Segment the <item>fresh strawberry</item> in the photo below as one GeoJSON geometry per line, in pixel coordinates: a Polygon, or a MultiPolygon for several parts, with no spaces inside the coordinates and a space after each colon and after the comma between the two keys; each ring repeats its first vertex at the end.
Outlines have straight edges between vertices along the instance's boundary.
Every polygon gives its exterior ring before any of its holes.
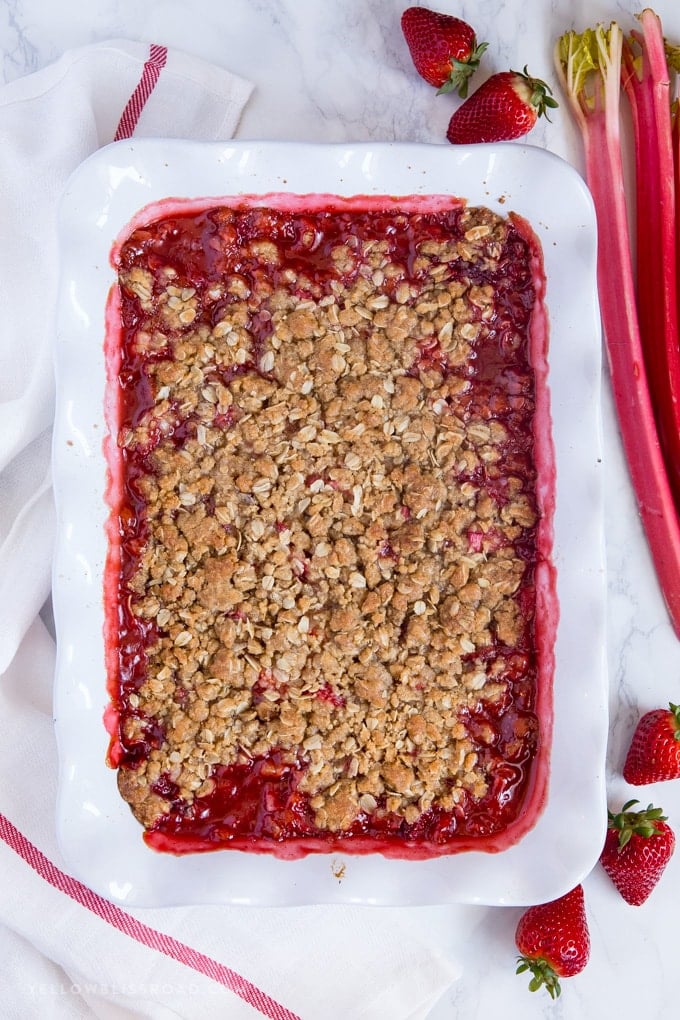
{"type": "Polygon", "coordinates": [[[600,862],[624,899],[631,905],[640,905],[647,899],[658,882],[673,853],[675,845],[675,836],[660,808],[655,808],[650,804],[647,809],[640,811],[630,810],[639,801],[631,800],[626,803],[618,814],[608,812],[608,828],[600,862]]]}
{"type": "Polygon", "coordinates": [[[435,12],[423,7],[410,7],[405,10],[401,19],[401,27],[414,64],[419,74],[430,84],[438,88],[438,94],[456,90],[463,99],[467,94],[469,78],[479,66],[480,59],[487,47],[487,43],[477,44],[474,30],[465,22],[453,16],[435,12]]]}
{"type": "Polygon", "coordinates": [[[680,705],[669,704],[669,709],[658,709],[645,713],[639,721],[634,733],[623,768],[623,775],[626,781],[632,785],[644,785],[650,783],[680,778],[680,705]]]}
{"type": "Polygon", "coordinates": [[[465,144],[483,142],[493,142],[518,138],[529,132],[541,115],[547,115],[547,109],[557,108],[558,103],[552,98],[550,86],[539,79],[531,77],[525,67],[523,72],[510,71],[495,73],[455,111],[448,124],[447,139],[454,144],[465,144]]]}
{"type": "Polygon", "coordinates": [[[529,907],[519,920],[515,936],[516,945],[521,955],[518,960],[517,975],[530,970],[533,975],[528,987],[532,992],[544,985],[553,999],[561,994],[559,978],[573,976],[583,970],[590,957],[590,940],[582,885],[577,885],[574,889],[557,899],[548,903],[529,907]]]}

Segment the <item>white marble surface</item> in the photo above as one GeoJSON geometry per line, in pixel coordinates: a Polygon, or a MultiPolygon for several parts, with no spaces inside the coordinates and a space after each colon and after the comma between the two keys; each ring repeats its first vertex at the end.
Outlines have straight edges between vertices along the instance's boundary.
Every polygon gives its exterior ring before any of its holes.
{"type": "MultiPolygon", "coordinates": [[[[152,41],[188,51],[249,78],[257,86],[241,122],[237,137],[320,141],[377,140],[442,141],[455,99],[438,96],[414,74],[398,23],[405,4],[394,0],[338,0],[334,4],[308,0],[146,0],[60,0],[0,0],[0,80],[9,81],[43,67],[73,46],[115,37],[152,41]]],[[[598,867],[585,881],[592,942],[592,962],[582,975],[564,983],[562,998],[554,1005],[544,992],[531,996],[524,977],[515,977],[513,934],[520,910],[470,907],[413,910],[413,924],[428,939],[435,937],[462,965],[462,976],[437,1005],[430,1020],[500,1016],[512,1018],[553,1017],[582,1020],[601,1016],[667,1018],[678,1016],[671,999],[676,985],[678,936],[675,904],[680,894],[680,853],[676,854],[654,896],[642,908],[627,907],[598,867]]],[[[631,794],[620,777],[621,762],[636,720],[643,711],[679,698],[680,646],[668,623],[636,515],[605,378],[603,382],[604,469],[606,482],[606,543],[608,562],[608,657],[611,683],[608,785],[612,806],[631,794]]],[[[632,0],[469,0],[456,4],[440,1],[435,6],[467,18],[490,44],[483,73],[528,64],[531,72],[554,84],[552,45],[561,32],[616,18],[629,27],[638,5],[632,0]]],[[[551,123],[543,122],[527,138],[582,167],[580,142],[564,102],[551,123]]],[[[639,790],[640,799],[662,804],[680,834],[680,782],[639,790]]],[[[655,5],[669,37],[680,42],[680,8],[675,0],[659,0],[655,5]]]]}

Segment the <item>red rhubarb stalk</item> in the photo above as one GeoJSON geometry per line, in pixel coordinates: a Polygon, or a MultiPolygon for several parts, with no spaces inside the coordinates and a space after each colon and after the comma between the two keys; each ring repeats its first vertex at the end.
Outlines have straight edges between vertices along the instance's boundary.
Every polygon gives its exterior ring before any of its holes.
{"type": "Polygon", "coordinates": [[[623,34],[616,22],[607,29],[602,25],[579,34],[568,31],[557,41],[556,66],[583,138],[587,180],[594,202],[598,231],[597,278],[604,338],[620,432],[639,511],[664,599],[676,634],[680,637],[680,530],[656,426],[639,330],[626,206],[619,120],[623,34]]]}
{"type": "Polygon", "coordinates": [[[674,173],[675,211],[676,277],[676,284],[678,304],[678,320],[680,324],[680,101],[677,94],[680,81],[680,47],[671,45],[666,41],[666,53],[668,68],[673,72],[675,96],[671,104],[671,124],[674,173]]]}
{"type": "Polygon", "coordinates": [[[638,17],[642,31],[635,30],[623,42],[623,85],[631,106],[635,155],[637,287],[637,304],[640,332],[658,432],[676,508],[680,508],[680,348],[678,344],[678,324],[675,239],[676,225],[674,175],[672,146],[670,78],[660,18],[651,10],[646,8],[638,17]]]}
{"type": "MultiPolygon", "coordinates": [[[[676,257],[676,284],[678,301],[680,302],[680,101],[676,98],[672,105],[672,138],[674,169],[675,213],[676,218],[675,229],[676,257]]],[[[678,57],[678,70],[680,70],[680,51],[678,57]]],[[[680,323],[680,305],[677,312],[680,323]]]]}

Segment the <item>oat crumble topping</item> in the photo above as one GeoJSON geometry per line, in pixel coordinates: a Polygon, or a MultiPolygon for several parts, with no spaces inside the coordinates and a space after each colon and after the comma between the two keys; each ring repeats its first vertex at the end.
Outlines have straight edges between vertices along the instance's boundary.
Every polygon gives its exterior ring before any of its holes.
{"type": "Polygon", "coordinates": [[[120,454],[126,495],[118,510],[120,530],[118,732],[111,750],[121,792],[145,828],[197,832],[198,818],[211,821],[210,839],[229,841],[225,790],[235,778],[258,775],[264,784],[256,828],[254,811],[231,823],[235,834],[278,840],[302,834],[367,834],[451,840],[460,832],[493,832],[518,811],[538,731],[533,705],[536,665],[533,634],[537,509],[532,433],[535,385],[526,347],[533,302],[529,246],[510,218],[455,202],[447,213],[317,211],[304,214],[271,208],[225,207],[160,220],[135,232],[119,253],[122,337],[120,454]]]}

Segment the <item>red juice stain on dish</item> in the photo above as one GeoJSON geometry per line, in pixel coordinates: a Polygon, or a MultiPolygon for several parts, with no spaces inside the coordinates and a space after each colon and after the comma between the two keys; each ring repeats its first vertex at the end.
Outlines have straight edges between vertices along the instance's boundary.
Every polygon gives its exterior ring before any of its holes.
{"type": "MultiPolygon", "coordinates": [[[[504,505],[508,473],[531,484],[541,515],[532,536],[518,552],[528,561],[523,586],[528,621],[517,645],[508,649],[498,642],[470,657],[495,661],[509,693],[500,709],[482,702],[465,716],[469,732],[476,736],[493,778],[486,795],[475,804],[467,791],[452,811],[430,808],[411,824],[385,809],[383,795],[372,813],[362,812],[348,829],[336,834],[316,828],[308,796],[298,789],[306,762],[290,763],[275,751],[244,763],[212,768],[213,791],[188,803],[179,799],[175,782],[162,774],[153,791],[168,801],[168,812],[143,836],[150,847],[175,854],[226,848],[269,851],[291,859],[315,851],[374,852],[415,859],[472,849],[496,852],[513,844],[533,825],[545,798],[552,719],[553,646],[558,616],[554,572],[550,561],[555,482],[547,381],[548,328],[544,305],[545,284],[540,247],[528,224],[513,216],[503,271],[512,284],[496,312],[492,342],[479,347],[464,370],[470,383],[466,397],[470,415],[484,413],[503,424],[508,434],[499,462],[476,469],[474,478],[461,469],[455,481],[481,483],[499,505],[504,505]]],[[[104,721],[110,734],[109,761],[112,767],[135,768],[165,737],[156,720],[143,720],[134,741],[124,739],[125,722],[137,715],[133,696],[146,678],[147,650],[158,639],[158,624],[135,616],[129,585],[147,536],[142,480],[153,472],[153,449],[163,436],[151,430],[145,447],[129,451],[107,439],[109,523],[109,551],[105,581],[107,670],[110,700],[104,721]]],[[[286,269],[295,269],[299,298],[318,300],[329,291],[329,249],[351,235],[361,217],[413,276],[417,245],[406,213],[421,213],[433,238],[457,237],[461,203],[448,197],[402,199],[386,207],[384,198],[274,195],[240,199],[230,204],[245,211],[238,221],[240,251],[244,237],[268,237],[287,250],[286,269]]],[[[114,248],[111,259],[117,270],[143,252],[150,266],[170,267],[202,293],[228,272],[248,278],[262,272],[258,264],[231,263],[219,203],[168,199],[142,211],[114,248]]],[[[167,356],[165,350],[136,355],[132,343],[140,320],[137,301],[113,291],[107,312],[107,421],[112,437],[135,426],[154,403],[146,369],[150,358],[167,356]]],[[[253,357],[219,377],[226,385],[236,374],[256,372],[259,355],[272,327],[265,314],[252,320],[253,357]]],[[[422,346],[411,373],[431,365],[446,376],[456,374],[435,341],[422,346]]],[[[192,416],[177,406],[171,438],[180,447],[196,430],[192,416]]],[[[472,530],[468,536],[473,553],[502,544],[496,535],[472,530]]],[[[482,268],[464,267],[471,282],[481,285],[488,281],[482,268]]],[[[317,695],[335,705],[343,700],[325,683],[317,695]]],[[[398,560],[399,553],[385,542],[378,555],[398,560]]],[[[271,679],[262,674],[257,685],[261,697],[271,679]]],[[[219,302],[211,307],[212,326],[223,310],[219,302]]],[[[270,283],[277,287],[279,271],[273,266],[270,283]]],[[[231,428],[235,418],[226,416],[222,427],[231,428]]]]}

